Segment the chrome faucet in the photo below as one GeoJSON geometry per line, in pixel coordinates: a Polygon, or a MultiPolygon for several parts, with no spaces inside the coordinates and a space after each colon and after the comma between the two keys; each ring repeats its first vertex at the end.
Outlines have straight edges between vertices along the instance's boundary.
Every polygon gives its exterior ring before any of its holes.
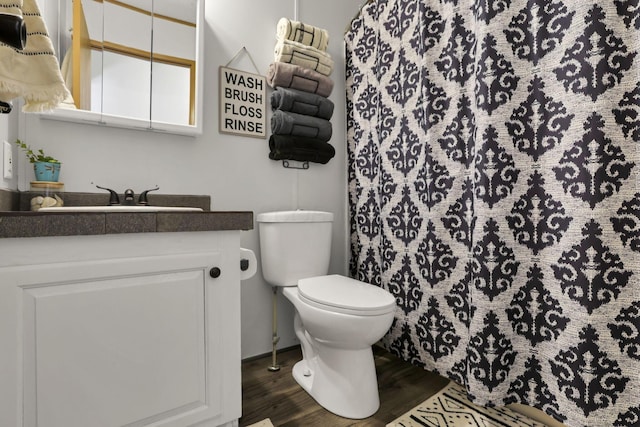
{"type": "MultiPolygon", "coordinates": [[[[135,197],[134,191],[130,188],[125,190],[124,195],[124,199],[121,204],[118,194],[113,190],[109,188],[103,187],[96,185],[97,188],[104,190],[111,192],[110,193],[109,205],[116,205],[131,206],[136,205],[134,195],[135,197]]],[[[159,190],[158,186],[154,187],[156,188],[149,189],[142,192],[139,196],[137,204],[142,205],[148,205],[148,196],[147,196],[149,192],[159,190]]]]}

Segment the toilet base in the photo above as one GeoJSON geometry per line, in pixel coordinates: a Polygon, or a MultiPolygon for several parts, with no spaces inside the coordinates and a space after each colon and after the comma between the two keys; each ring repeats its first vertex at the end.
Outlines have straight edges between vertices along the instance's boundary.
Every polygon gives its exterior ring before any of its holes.
{"type": "Polygon", "coordinates": [[[315,356],[308,360],[304,359],[295,364],[293,370],[293,377],[300,386],[323,407],[337,415],[347,418],[356,419],[366,418],[374,414],[380,406],[377,380],[372,348],[356,350],[336,349],[320,345],[315,356]]]}

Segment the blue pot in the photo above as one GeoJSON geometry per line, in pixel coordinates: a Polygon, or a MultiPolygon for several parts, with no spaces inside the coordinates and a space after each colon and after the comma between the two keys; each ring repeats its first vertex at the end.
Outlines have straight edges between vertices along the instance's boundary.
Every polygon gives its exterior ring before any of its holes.
{"type": "Polygon", "coordinates": [[[42,181],[57,182],[59,178],[61,163],[42,162],[34,162],[34,168],[36,181],[42,181]]]}

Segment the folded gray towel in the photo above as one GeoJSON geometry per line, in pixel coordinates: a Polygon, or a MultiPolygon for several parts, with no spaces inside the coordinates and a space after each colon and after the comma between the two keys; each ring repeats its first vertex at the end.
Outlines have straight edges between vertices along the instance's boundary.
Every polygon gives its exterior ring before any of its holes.
{"type": "Polygon", "coordinates": [[[325,119],[277,110],[274,110],[271,120],[271,129],[273,134],[297,136],[315,138],[324,142],[329,141],[332,135],[332,127],[331,122],[325,119]]]}
{"type": "Polygon", "coordinates": [[[333,102],[324,97],[295,89],[278,87],[271,95],[271,103],[272,109],[296,113],[330,120],[332,116],[334,108],[333,102]]]}
{"type": "Polygon", "coordinates": [[[271,135],[269,142],[270,151],[269,156],[272,160],[288,160],[307,161],[325,164],[335,156],[335,149],[329,143],[312,138],[299,137],[284,135],[271,135]]]}
{"type": "Polygon", "coordinates": [[[328,77],[312,70],[298,65],[280,62],[273,62],[269,67],[267,74],[267,83],[272,87],[288,87],[327,97],[331,94],[334,84],[332,80],[328,77]]]}

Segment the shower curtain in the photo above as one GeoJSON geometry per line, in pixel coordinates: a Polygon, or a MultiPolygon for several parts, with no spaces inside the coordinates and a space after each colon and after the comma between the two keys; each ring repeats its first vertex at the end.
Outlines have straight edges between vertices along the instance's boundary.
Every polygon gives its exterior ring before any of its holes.
{"type": "Polygon", "coordinates": [[[397,299],[395,322],[382,342],[388,350],[414,364],[435,371],[464,385],[471,400],[481,405],[528,404],[571,426],[640,426],[640,10],[637,0],[374,0],[367,3],[345,34],[347,86],[351,276],[389,290],[397,299]]]}

